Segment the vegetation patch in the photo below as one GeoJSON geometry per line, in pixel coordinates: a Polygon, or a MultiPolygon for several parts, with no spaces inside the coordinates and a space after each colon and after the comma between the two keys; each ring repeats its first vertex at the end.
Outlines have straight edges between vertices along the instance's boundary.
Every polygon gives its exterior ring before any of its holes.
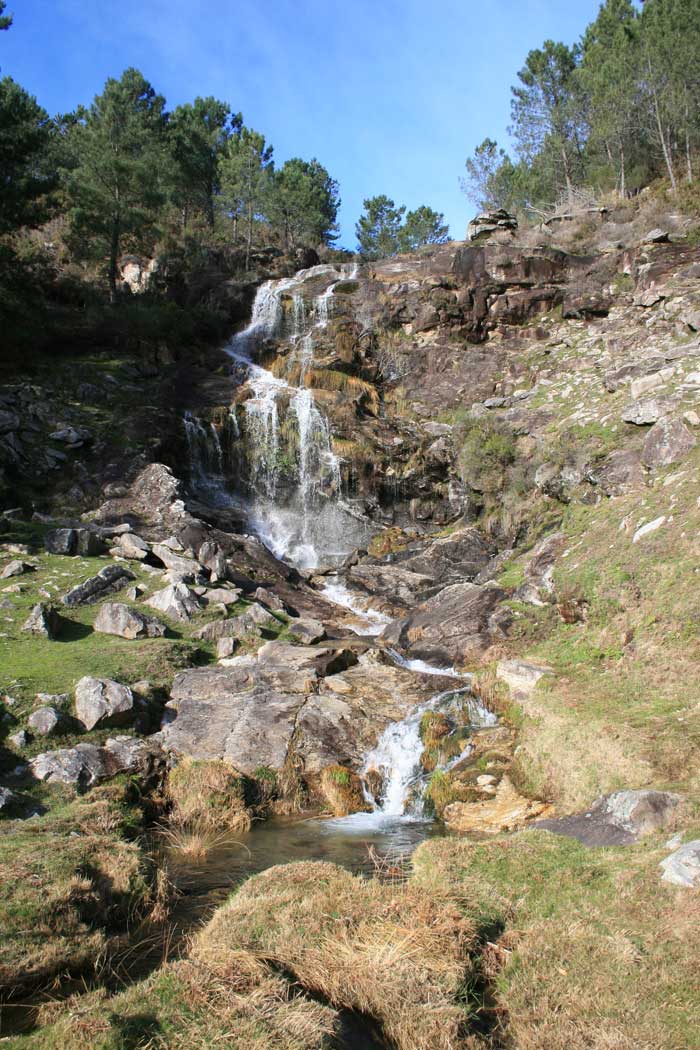
{"type": "Polygon", "coordinates": [[[40,795],[49,810],[28,820],[7,821],[0,825],[0,926],[3,932],[0,954],[0,993],[6,995],[47,982],[55,975],[66,971],[77,972],[93,968],[114,935],[125,932],[128,922],[144,913],[152,901],[151,879],[145,857],[133,835],[140,823],[140,812],[129,803],[129,782],[121,778],[93,790],[88,796],[76,799],[57,788],[40,795]]]}

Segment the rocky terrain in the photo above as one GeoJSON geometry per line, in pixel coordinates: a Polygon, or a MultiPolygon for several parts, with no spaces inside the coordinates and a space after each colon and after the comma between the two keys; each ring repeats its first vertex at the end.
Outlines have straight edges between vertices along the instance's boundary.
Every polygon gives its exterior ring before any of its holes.
{"type": "Polygon", "coordinates": [[[474,238],[344,271],[315,265],[279,298],[283,324],[256,347],[257,363],[284,383],[274,473],[280,502],[303,482],[302,427],[286,425],[297,390],[311,390],[339,477],[310,496],[313,515],[335,508],[361,525],[362,544],[297,567],[266,549],[245,513],[260,484],[254,384],[219,348],[177,361],[98,353],[40,375],[20,376],[0,392],[0,450],[4,487],[0,578],[2,925],[6,932],[0,983],[9,1003],[85,974],[55,1002],[39,996],[10,1046],[266,1046],[519,1047],[698,1047],[697,953],[700,871],[700,686],[696,581],[700,519],[700,251],[679,215],[655,230],[644,210],[625,205],[617,211],[528,232],[481,222],[474,238]],[[274,867],[247,881],[178,955],[116,984],[131,944],[162,932],[178,889],[145,829],[238,834],[253,822],[381,809],[391,773],[370,761],[388,729],[417,712],[422,803],[451,834],[424,841],[409,864],[380,860],[373,880],[316,860],[274,867]],[[294,312],[314,316],[323,293],[331,302],[308,361],[300,356],[294,312]],[[186,411],[201,437],[187,442],[186,411]],[[432,700],[443,693],[454,698],[444,712],[432,700]]]}

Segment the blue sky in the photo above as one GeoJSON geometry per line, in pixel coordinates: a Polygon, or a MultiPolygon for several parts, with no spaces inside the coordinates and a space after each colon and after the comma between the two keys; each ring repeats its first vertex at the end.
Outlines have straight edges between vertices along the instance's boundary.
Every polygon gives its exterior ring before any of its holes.
{"type": "Polygon", "coordinates": [[[487,134],[507,145],[510,87],[528,51],[549,37],[573,43],[598,11],[598,0],[431,0],[190,0],[153,0],[131,4],[122,0],[8,0],[7,13],[14,13],[14,26],[0,37],[0,68],[32,92],[49,112],[64,112],[91,100],[109,76],[118,76],[129,64],[138,67],[167,99],[169,107],[210,93],[226,101],[273,144],[279,164],[290,156],[317,157],[340,183],[342,244],[354,247],[354,225],[365,197],[383,193],[412,208],[425,203],[445,213],[453,237],[461,237],[474,208],[458,188],[466,157],[487,134]]]}

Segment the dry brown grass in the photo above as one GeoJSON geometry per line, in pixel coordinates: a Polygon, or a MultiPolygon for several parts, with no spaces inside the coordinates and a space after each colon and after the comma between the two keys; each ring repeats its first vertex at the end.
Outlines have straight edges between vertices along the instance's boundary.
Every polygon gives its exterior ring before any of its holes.
{"type": "Polygon", "coordinates": [[[193,959],[167,965],[151,977],[109,1000],[104,992],[95,992],[43,1008],[41,1020],[46,1026],[31,1036],[31,1046],[39,1050],[120,1050],[137,1047],[145,1050],[208,1050],[219,1046],[234,1050],[326,1050],[338,1026],[335,1011],[304,996],[248,952],[229,952],[224,959],[205,966],[193,959]]]}
{"type": "Polygon", "coordinates": [[[169,774],[166,791],[171,807],[170,822],[175,827],[188,827],[193,834],[204,836],[207,832],[244,831],[250,829],[251,817],[246,805],[243,780],[231,766],[220,760],[196,760],[185,757],[169,774]]]}
{"type": "Polygon", "coordinates": [[[476,941],[474,926],[465,919],[453,894],[434,895],[410,884],[400,887],[361,878],[331,864],[304,862],[273,868],[248,881],[215,916],[194,942],[193,957],[206,966],[223,965],[242,948],[293,974],[301,985],[338,1006],[356,1010],[377,1019],[387,1039],[399,1050],[454,1050],[459,1046],[468,1013],[459,1000],[470,968],[469,953],[476,941]]]}
{"type": "Polygon", "coordinates": [[[112,935],[121,933],[130,921],[145,913],[153,899],[145,859],[138,844],[122,838],[126,813],[122,798],[123,788],[116,782],[83,798],[62,803],[57,796],[54,806],[46,815],[27,821],[6,822],[0,835],[0,990],[4,993],[45,983],[60,971],[76,972],[93,968],[112,942],[112,935]]]}

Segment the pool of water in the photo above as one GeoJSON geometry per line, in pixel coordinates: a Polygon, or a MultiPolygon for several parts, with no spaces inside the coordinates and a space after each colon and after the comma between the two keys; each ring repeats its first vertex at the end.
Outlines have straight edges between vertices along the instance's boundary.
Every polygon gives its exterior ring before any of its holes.
{"type": "Polygon", "coordinates": [[[337,864],[355,873],[376,874],[378,860],[381,865],[399,869],[418,845],[428,838],[445,834],[444,828],[433,821],[391,817],[376,813],[358,813],[346,818],[324,819],[278,818],[255,824],[249,832],[232,835],[230,840],[217,846],[200,860],[189,858],[173,850],[168,850],[168,863],[175,884],[182,895],[175,907],[175,921],[187,923],[202,919],[244,879],[278,864],[314,860],[337,864]]]}

